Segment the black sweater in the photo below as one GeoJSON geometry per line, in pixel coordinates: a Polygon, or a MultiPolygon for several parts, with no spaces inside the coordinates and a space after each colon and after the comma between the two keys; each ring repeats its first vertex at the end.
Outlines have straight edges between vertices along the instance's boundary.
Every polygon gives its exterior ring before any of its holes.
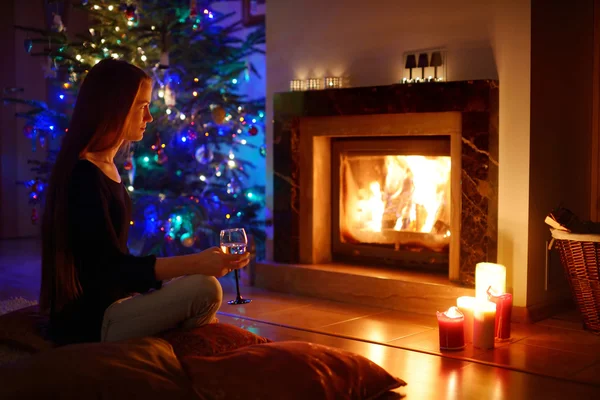
{"type": "Polygon", "coordinates": [[[131,201],[124,185],[108,178],[97,166],[86,160],[80,160],[74,168],[68,189],[68,210],[69,224],[68,228],[77,276],[82,287],[82,295],[58,313],[51,314],[51,332],[55,340],[60,343],[99,341],[104,312],[110,304],[117,300],[135,293],[141,293],[160,288],[162,282],[155,279],[155,256],[137,257],[130,254],[127,247],[128,233],[131,216],[131,201]]]}

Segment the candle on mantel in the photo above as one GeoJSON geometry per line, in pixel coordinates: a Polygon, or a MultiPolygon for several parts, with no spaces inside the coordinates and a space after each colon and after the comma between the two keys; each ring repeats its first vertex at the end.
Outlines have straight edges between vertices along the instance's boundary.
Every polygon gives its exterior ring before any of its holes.
{"type": "Polygon", "coordinates": [[[494,330],[495,326],[496,304],[493,303],[486,300],[484,301],[477,300],[475,304],[473,328],[473,346],[477,348],[488,349],[494,349],[494,340],[495,334],[494,330]]]}
{"type": "Polygon", "coordinates": [[[476,271],[475,275],[476,285],[475,284],[476,298],[479,300],[488,301],[487,290],[490,286],[498,293],[506,293],[506,267],[500,264],[483,262],[476,265],[476,271]]]}
{"type": "Polygon", "coordinates": [[[457,309],[459,308],[453,306],[444,312],[436,312],[437,316],[439,329],[440,350],[459,350],[463,349],[465,345],[464,340],[464,315],[457,309]]]}
{"type": "Polygon", "coordinates": [[[513,296],[509,293],[498,294],[491,286],[487,291],[489,301],[490,301],[496,304],[495,331],[495,337],[500,340],[505,340],[510,339],[511,331],[512,300],[513,296]]]}
{"type": "Polygon", "coordinates": [[[475,297],[467,296],[463,296],[458,298],[457,299],[457,306],[460,312],[463,314],[465,323],[464,324],[464,333],[465,343],[473,343],[473,315],[476,299],[475,297]]]}

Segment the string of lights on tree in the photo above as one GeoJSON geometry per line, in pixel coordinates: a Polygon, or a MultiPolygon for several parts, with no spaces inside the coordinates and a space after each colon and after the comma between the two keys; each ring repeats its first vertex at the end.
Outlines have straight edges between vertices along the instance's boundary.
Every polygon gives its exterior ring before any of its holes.
{"type": "Polygon", "coordinates": [[[147,128],[144,139],[135,145],[122,164],[121,172],[134,204],[130,232],[130,249],[134,252],[164,256],[191,252],[218,243],[218,231],[227,226],[242,226],[254,237],[259,253],[264,249],[264,185],[249,186],[248,182],[256,162],[263,162],[267,151],[264,142],[264,99],[250,100],[239,94],[239,80],[250,81],[257,70],[248,60],[252,54],[263,53],[264,26],[257,27],[241,38],[239,32],[245,28],[238,22],[227,24],[223,21],[236,15],[219,13],[210,8],[213,3],[196,0],[145,0],[141,2],[100,1],[83,1],[77,6],[90,14],[90,28],[86,35],[69,34],[58,12],[53,15],[53,25],[49,31],[22,27],[28,36],[24,43],[25,52],[44,58],[43,71],[53,87],[48,102],[26,99],[20,88],[5,89],[5,103],[19,103],[17,116],[25,119],[24,135],[31,140],[33,152],[43,147],[48,155],[45,161],[30,161],[35,178],[23,183],[28,189],[33,223],[39,218],[37,209],[42,205],[49,175],[60,143],[60,137],[68,130],[69,118],[80,85],[87,71],[100,60],[109,57],[130,62],[146,70],[153,78],[153,98],[150,107],[154,120],[147,128]],[[239,152],[256,156],[238,157],[239,152]]]}

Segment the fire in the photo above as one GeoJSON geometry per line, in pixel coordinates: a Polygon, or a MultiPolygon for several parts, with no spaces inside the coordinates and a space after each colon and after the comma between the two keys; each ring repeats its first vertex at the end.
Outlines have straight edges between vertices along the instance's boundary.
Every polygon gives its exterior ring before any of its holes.
{"type": "Polygon", "coordinates": [[[358,200],[358,211],[357,209],[358,218],[364,220],[365,228],[366,229],[373,232],[381,232],[382,219],[385,209],[385,203],[383,199],[381,188],[379,182],[374,181],[369,184],[369,191],[371,194],[367,199],[358,200]]]}
{"type": "Polygon", "coordinates": [[[342,200],[343,217],[341,221],[357,240],[371,242],[375,236],[368,233],[383,233],[379,236],[389,235],[387,240],[382,237],[374,241],[386,243],[390,241],[390,232],[409,232],[430,233],[448,238],[450,234],[450,156],[432,157],[412,155],[405,156],[388,155],[384,156],[363,156],[347,157],[342,166],[342,173],[345,196],[342,200]]]}

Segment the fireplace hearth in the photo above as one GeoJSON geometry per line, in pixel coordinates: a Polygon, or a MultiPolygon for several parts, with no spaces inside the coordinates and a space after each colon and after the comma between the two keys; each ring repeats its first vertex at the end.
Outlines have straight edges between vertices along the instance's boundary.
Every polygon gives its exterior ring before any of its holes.
{"type": "Polygon", "coordinates": [[[280,93],[274,96],[274,126],[273,155],[274,166],[273,261],[277,263],[300,264],[321,264],[335,261],[401,268],[421,268],[447,271],[450,281],[473,286],[475,263],[496,260],[497,222],[498,85],[496,81],[469,81],[280,93]]]}

